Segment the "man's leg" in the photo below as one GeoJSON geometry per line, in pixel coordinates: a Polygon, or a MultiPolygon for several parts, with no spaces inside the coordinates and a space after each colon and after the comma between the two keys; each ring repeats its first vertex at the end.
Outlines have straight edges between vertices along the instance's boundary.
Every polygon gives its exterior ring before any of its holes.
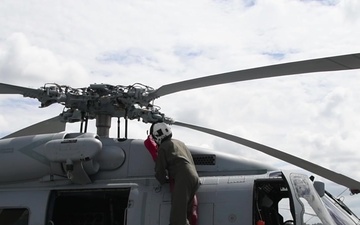
{"type": "Polygon", "coordinates": [[[172,193],[172,201],[170,219],[170,224],[173,225],[187,225],[189,224],[187,220],[187,207],[189,196],[188,191],[186,185],[181,182],[175,182],[174,189],[172,193]]]}

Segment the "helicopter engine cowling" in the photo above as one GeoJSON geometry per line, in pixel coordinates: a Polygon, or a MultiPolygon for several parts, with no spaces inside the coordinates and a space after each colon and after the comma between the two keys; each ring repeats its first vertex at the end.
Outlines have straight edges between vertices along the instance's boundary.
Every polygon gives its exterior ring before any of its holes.
{"type": "Polygon", "coordinates": [[[45,144],[45,156],[50,162],[55,163],[60,163],[63,169],[66,173],[67,177],[75,183],[84,184],[91,183],[89,176],[99,172],[100,166],[98,162],[93,159],[99,154],[102,149],[102,143],[98,138],[94,137],[88,137],[87,135],[81,136],[81,135],[76,138],[65,139],[51,140],[45,144]]]}
{"type": "Polygon", "coordinates": [[[119,165],[124,159],[124,155],[119,153],[115,154],[111,151],[103,150],[103,145],[96,134],[84,133],[57,133],[53,134],[43,134],[4,139],[0,140],[0,183],[14,183],[26,181],[50,181],[54,179],[69,179],[73,182],[82,184],[91,182],[89,176],[98,173],[99,170],[111,170],[119,167],[119,165]],[[111,165],[104,166],[109,160],[111,165]],[[113,163],[115,159],[119,163],[113,163]]]}
{"type": "Polygon", "coordinates": [[[88,138],[76,139],[54,140],[47,142],[45,146],[46,152],[45,150],[45,155],[50,161],[57,162],[66,162],[66,160],[81,161],[87,161],[94,158],[95,155],[99,153],[102,147],[101,143],[98,139],[88,138]]]}

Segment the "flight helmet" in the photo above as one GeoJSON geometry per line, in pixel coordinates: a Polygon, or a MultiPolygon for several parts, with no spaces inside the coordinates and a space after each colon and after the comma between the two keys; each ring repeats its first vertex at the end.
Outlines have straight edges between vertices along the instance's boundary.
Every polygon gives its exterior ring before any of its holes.
{"type": "Polygon", "coordinates": [[[172,132],[170,126],[164,123],[156,123],[152,125],[150,129],[150,134],[151,132],[152,137],[157,144],[160,145],[164,139],[165,139],[172,136],[172,132]]]}

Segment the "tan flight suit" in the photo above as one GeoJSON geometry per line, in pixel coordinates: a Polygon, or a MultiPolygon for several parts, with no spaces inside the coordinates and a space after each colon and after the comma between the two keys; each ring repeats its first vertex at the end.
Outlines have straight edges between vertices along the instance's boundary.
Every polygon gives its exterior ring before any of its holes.
{"type": "Polygon", "coordinates": [[[166,183],[167,179],[167,176],[173,178],[175,182],[174,190],[172,192],[172,203],[170,217],[170,225],[188,225],[187,214],[191,210],[192,200],[200,184],[198,175],[191,154],[183,142],[175,139],[165,140],[159,147],[158,152],[158,157],[155,166],[155,178],[162,184],[166,183]]]}

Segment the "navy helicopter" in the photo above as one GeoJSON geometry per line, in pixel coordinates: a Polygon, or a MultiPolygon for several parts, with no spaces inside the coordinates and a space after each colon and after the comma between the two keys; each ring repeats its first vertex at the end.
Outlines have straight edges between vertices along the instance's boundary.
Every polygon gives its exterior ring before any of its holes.
{"type": "MultiPolygon", "coordinates": [[[[257,150],[304,169],[312,173],[349,188],[354,194],[360,191],[360,182],[348,177],[273,148],[233,135],[207,128],[174,120],[159,111],[153,102],[158,98],[177,92],[209,86],[248,80],[317,72],[348,70],[360,68],[360,53],[266,66],[220,74],[164,85],[157,89],[141,84],[136,84],[127,86],[102,84],[95,84],[82,88],[73,88],[69,86],[54,84],[46,84],[38,89],[23,87],[0,83],[0,94],[18,94],[28,97],[38,99],[42,108],[57,103],[65,107],[60,115],[3,137],[0,141],[0,225],[65,225],[86,225],[90,224],[103,225],[168,225],[171,203],[169,185],[160,186],[154,177],[154,163],[142,140],[130,139],[126,133],[124,138],[108,136],[112,118],[125,118],[125,133],[128,120],[140,120],[145,123],[165,122],[174,126],[181,126],[217,136],[257,150]],[[80,132],[74,133],[65,132],[65,124],[80,122],[80,132]],[[96,120],[97,133],[87,133],[88,120],[96,120]]],[[[326,191],[324,183],[299,172],[282,171],[262,163],[218,151],[189,146],[202,183],[198,191],[198,225],[289,225],[318,224],[331,225],[360,224],[360,219],[341,201],[326,191]]]]}

